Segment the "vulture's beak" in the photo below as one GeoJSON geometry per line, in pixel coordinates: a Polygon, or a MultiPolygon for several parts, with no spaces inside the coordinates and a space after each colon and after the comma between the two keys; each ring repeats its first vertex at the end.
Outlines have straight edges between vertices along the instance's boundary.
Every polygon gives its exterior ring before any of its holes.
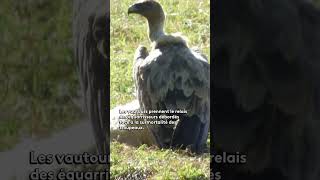
{"type": "Polygon", "coordinates": [[[130,6],[128,10],[128,15],[134,13],[138,13],[139,12],[139,8],[137,4],[133,4],[135,5],[130,6]]]}

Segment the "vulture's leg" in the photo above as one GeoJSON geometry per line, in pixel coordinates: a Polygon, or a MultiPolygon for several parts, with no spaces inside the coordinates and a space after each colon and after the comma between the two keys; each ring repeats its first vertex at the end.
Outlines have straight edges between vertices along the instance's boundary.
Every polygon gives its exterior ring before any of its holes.
{"type": "Polygon", "coordinates": [[[206,141],[208,136],[209,123],[202,123],[197,116],[192,116],[191,118],[189,117],[182,117],[178,123],[173,135],[172,142],[171,146],[180,148],[178,147],[184,148],[188,146],[190,147],[193,152],[201,153],[205,149],[206,145],[206,141]]]}

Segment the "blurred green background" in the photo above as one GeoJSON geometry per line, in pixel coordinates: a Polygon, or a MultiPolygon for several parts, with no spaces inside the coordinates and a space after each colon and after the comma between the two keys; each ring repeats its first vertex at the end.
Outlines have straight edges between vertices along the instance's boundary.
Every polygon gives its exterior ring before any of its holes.
{"type": "Polygon", "coordinates": [[[53,1],[49,0],[2,0],[0,7],[0,83],[0,151],[9,148],[17,142],[21,136],[31,136],[39,137],[48,135],[49,133],[67,126],[75,121],[80,120],[81,114],[81,110],[76,103],[79,86],[77,78],[76,67],[71,47],[72,43],[72,26],[71,22],[72,8],[72,0],[57,0],[53,1]]]}

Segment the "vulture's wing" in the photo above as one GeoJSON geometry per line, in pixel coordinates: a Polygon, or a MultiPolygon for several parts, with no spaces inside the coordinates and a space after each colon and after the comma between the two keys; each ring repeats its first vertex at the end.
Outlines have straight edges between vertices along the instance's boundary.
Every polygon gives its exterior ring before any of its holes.
{"type": "Polygon", "coordinates": [[[89,116],[93,129],[99,153],[103,154],[108,153],[108,120],[109,118],[107,112],[108,82],[107,78],[108,74],[107,69],[108,65],[107,54],[106,50],[108,41],[106,39],[108,16],[108,1],[104,0],[96,0],[92,1],[84,0],[74,0],[73,34],[74,42],[74,49],[75,57],[80,78],[80,82],[85,102],[85,109],[89,116]]]}
{"type": "Polygon", "coordinates": [[[135,75],[138,97],[141,107],[145,110],[187,110],[187,114],[182,114],[176,128],[169,126],[162,125],[151,128],[160,146],[165,147],[169,145],[174,146],[186,146],[190,145],[199,148],[203,145],[207,137],[209,124],[209,65],[206,59],[200,54],[182,45],[172,45],[162,46],[151,51],[149,55],[144,58],[137,60],[135,66],[135,75]]]}

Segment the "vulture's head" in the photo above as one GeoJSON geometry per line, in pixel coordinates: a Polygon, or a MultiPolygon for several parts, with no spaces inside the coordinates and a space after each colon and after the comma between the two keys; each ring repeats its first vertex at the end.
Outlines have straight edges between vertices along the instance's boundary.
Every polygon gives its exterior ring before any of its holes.
{"type": "Polygon", "coordinates": [[[136,3],[129,7],[128,12],[128,14],[138,14],[144,17],[149,21],[151,21],[155,22],[161,20],[163,21],[165,19],[165,15],[163,10],[160,4],[157,2],[153,0],[143,0],[136,3]]]}
{"type": "Polygon", "coordinates": [[[149,28],[149,37],[152,42],[157,40],[157,39],[165,34],[163,28],[165,19],[165,15],[163,10],[160,4],[157,2],[153,0],[141,0],[143,1],[139,1],[128,8],[128,14],[138,14],[146,18],[148,22],[149,28]]]}

